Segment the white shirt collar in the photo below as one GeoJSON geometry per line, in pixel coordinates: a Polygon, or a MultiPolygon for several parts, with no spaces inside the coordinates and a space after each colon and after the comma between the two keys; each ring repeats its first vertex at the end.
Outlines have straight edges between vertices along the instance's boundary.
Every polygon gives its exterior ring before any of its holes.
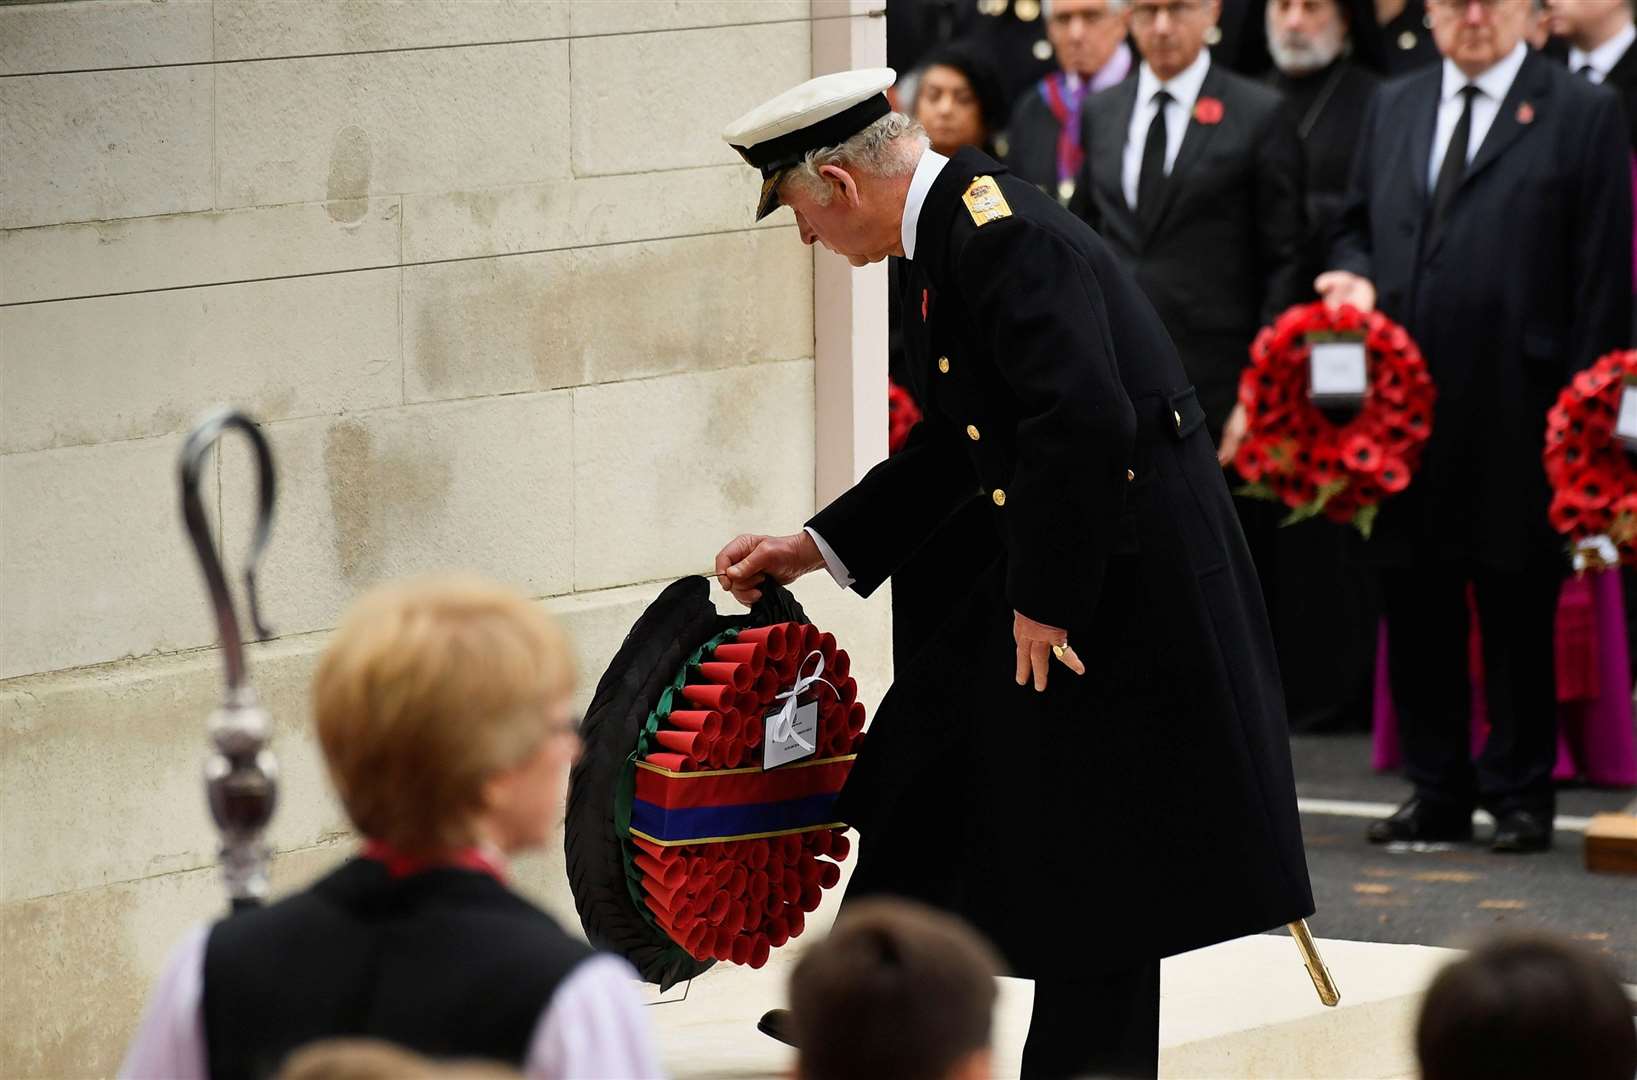
{"type": "Polygon", "coordinates": [[[905,258],[913,260],[915,250],[919,217],[930,188],[950,159],[928,147],[923,153],[916,167],[906,196],[901,225],[901,239],[905,258]]]}
{"type": "Polygon", "coordinates": [[[1503,101],[1528,54],[1528,46],[1520,40],[1513,51],[1471,80],[1449,59],[1443,59],[1441,100],[1447,101],[1458,96],[1461,89],[1470,83],[1477,86],[1484,95],[1498,105],[1503,101]]]}
{"type": "Polygon", "coordinates": [[[1192,63],[1172,78],[1163,82],[1159,80],[1145,60],[1139,67],[1136,109],[1141,110],[1150,106],[1155,93],[1163,87],[1176,103],[1182,106],[1184,115],[1191,115],[1210,65],[1210,50],[1203,47],[1192,63]]]}
{"type": "Polygon", "coordinates": [[[1592,66],[1600,82],[1619,61],[1637,39],[1637,25],[1628,22],[1622,31],[1590,52],[1584,52],[1577,48],[1571,48],[1569,56],[1569,70],[1575,74],[1588,65],[1592,66]]]}

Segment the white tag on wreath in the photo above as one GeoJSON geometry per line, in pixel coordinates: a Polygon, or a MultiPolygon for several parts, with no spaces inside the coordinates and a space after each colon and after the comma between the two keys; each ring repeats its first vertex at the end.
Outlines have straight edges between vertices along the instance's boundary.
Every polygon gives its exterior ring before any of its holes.
{"type": "Polygon", "coordinates": [[[1332,405],[1360,405],[1367,391],[1367,365],[1365,345],[1362,340],[1315,340],[1309,344],[1310,398],[1317,403],[1332,405]]]}
{"type": "Polygon", "coordinates": [[[1622,389],[1615,427],[1615,437],[1629,450],[1637,450],[1637,384],[1627,380],[1622,389]]]}

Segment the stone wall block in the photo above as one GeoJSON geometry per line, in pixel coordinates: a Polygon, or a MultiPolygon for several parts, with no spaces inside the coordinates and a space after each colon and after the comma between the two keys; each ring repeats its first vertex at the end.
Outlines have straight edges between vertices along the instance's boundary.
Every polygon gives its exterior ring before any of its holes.
{"type": "Polygon", "coordinates": [[[316,201],[352,204],[359,216],[366,212],[368,196],[391,193],[442,191],[543,181],[568,174],[568,53],[565,41],[529,44],[356,55],[221,66],[218,70],[216,125],[220,207],[316,201]]]}
{"type": "Polygon", "coordinates": [[[38,3],[0,7],[0,75],[122,66],[195,63],[209,61],[212,54],[211,4],[200,0],[160,3],[149,0],[103,0],[97,3],[38,3]]]}
{"type": "Polygon", "coordinates": [[[759,224],[752,221],[760,184],[758,174],[741,164],[636,174],[551,181],[533,185],[405,196],[404,244],[406,261],[464,258],[782,226],[789,227],[790,217],[779,214],[759,224]]]}
{"type": "MultiPolygon", "coordinates": [[[[6,852],[0,904],[215,865],[219,840],[207,808],[202,769],[208,750],[207,719],[225,695],[220,652],[204,650],[187,654],[0,683],[0,847],[6,852]]],[[[346,831],[349,826],[329,787],[311,725],[308,686],[323,640],[309,636],[249,647],[247,664],[252,684],[275,725],[271,745],[279,761],[279,801],[267,836],[278,851],[307,847],[346,831]]],[[[208,603],[200,577],[176,582],[176,591],[203,613],[208,603]]]]}
{"type": "MultiPolygon", "coordinates": [[[[215,639],[214,627],[200,591],[197,566],[181,529],[176,472],[180,439],[165,438],[0,456],[0,487],[5,497],[0,509],[0,679],[206,645],[215,639]]],[[[203,480],[207,505],[214,513],[214,466],[203,480]]]]}
{"type": "Polygon", "coordinates": [[[742,0],[623,0],[611,3],[606,0],[574,0],[572,7],[572,28],[575,36],[669,30],[808,19],[811,0],[763,0],[757,3],[746,3],[742,0]]]}
{"type": "Polygon", "coordinates": [[[578,38],[572,42],[572,69],[577,73],[572,88],[573,163],[575,176],[638,172],[741,161],[720,136],[722,128],[756,104],[808,78],[811,68],[809,27],[803,22],[737,28],[578,38]],[[754,57],[754,63],[723,63],[723,57],[754,57]]]}
{"type": "Polygon", "coordinates": [[[0,229],[209,209],[212,205],[211,112],[213,70],[205,66],[0,79],[0,229]]]}
{"type": "Polygon", "coordinates": [[[405,278],[406,394],[409,400],[433,400],[556,388],[812,355],[811,258],[790,230],[753,230],[745,232],[482,260],[409,269],[405,278]]]}
{"type": "MultiPolygon", "coordinates": [[[[265,619],[280,635],[329,628],[356,593],[382,581],[418,573],[467,571],[485,574],[535,597],[570,591],[574,534],[572,490],[573,431],[567,394],[524,395],[294,421],[265,426],[283,479],[272,540],[260,578],[265,619]]],[[[255,493],[248,450],[233,447],[224,456],[223,513],[227,552],[236,560],[248,545],[255,493]]]]}
{"type": "Polygon", "coordinates": [[[219,60],[460,45],[568,35],[570,8],[561,0],[291,0],[215,0],[215,45],[219,60]]]}
{"type": "Polygon", "coordinates": [[[741,531],[793,531],[813,510],[812,364],[801,360],[583,388],[574,392],[575,453],[575,587],[581,590],[707,571],[722,544],[741,531]]]}
{"type": "Polygon", "coordinates": [[[351,202],[295,204],[276,207],[138,218],[0,232],[0,303],[25,302],[397,265],[400,260],[400,201],[395,198],[370,199],[360,208],[351,202]]]}
{"type": "Polygon", "coordinates": [[[0,381],[6,389],[0,407],[4,451],[13,452],[183,432],[205,411],[219,403],[234,403],[262,421],[346,409],[399,404],[402,394],[398,316],[398,269],[20,306],[0,311],[0,381]]]}

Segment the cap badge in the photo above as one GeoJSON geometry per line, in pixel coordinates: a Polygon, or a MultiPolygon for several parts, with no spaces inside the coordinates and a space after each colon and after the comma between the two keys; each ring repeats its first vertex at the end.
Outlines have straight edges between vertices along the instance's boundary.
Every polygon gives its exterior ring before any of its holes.
{"type": "Polygon", "coordinates": [[[992,176],[980,175],[972,180],[963,195],[963,200],[975,224],[980,226],[988,222],[1012,216],[1012,212],[992,176]]]}

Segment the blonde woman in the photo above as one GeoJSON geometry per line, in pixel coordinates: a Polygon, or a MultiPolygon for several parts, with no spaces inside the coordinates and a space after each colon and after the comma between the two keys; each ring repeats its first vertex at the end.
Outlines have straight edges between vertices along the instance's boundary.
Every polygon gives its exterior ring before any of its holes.
{"type": "Polygon", "coordinates": [[[529,1077],[647,1077],[659,1073],[627,963],[591,950],[507,886],[507,859],[548,842],[562,804],[568,768],[580,746],[571,711],[572,661],[563,635],[534,605],[505,589],[477,580],[445,579],[385,586],[365,596],[349,612],[320,662],[313,686],[315,726],[333,784],[364,844],[358,856],[299,895],[191,932],[172,954],[121,1072],[127,1077],[270,1077],[297,1047],[338,1034],[384,1039],[430,1056],[486,1059],[518,1066],[529,1077]]]}

